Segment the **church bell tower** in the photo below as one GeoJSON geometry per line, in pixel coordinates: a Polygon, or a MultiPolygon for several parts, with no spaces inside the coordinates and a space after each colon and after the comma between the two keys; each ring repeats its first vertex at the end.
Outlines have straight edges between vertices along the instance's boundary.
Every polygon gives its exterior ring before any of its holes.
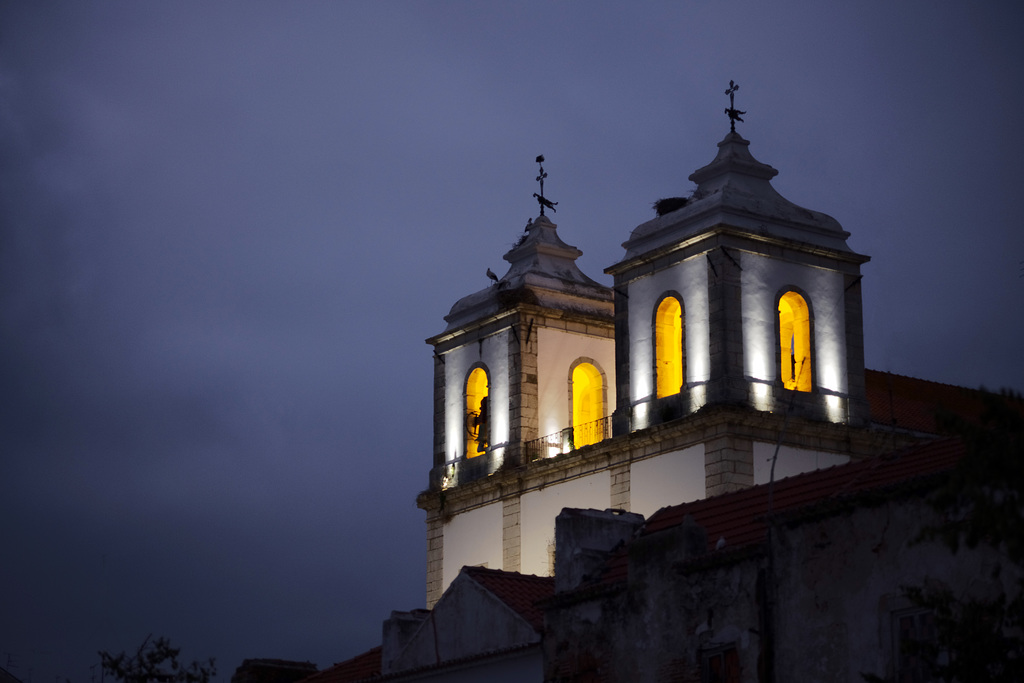
{"type": "Polygon", "coordinates": [[[556,203],[543,196],[543,181],[547,174],[540,166],[539,216],[529,221],[514,247],[503,256],[510,268],[500,279],[488,270],[493,284],[456,302],[446,317],[446,330],[426,341],[434,348],[434,455],[430,478],[431,488],[444,494],[458,490],[459,496],[442,495],[435,510],[428,507],[428,566],[428,595],[435,595],[466,564],[517,571],[521,568],[517,525],[510,527],[501,522],[510,503],[487,506],[461,497],[466,492],[478,488],[485,497],[497,499],[509,491],[490,491],[500,485],[488,476],[538,458],[575,449],[606,439],[612,433],[609,416],[615,404],[614,329],[611,291],[583,274],[575,262],[583,252],[563,242],[545,211],[555,211],[556,203]]]}
{"type": "Polygon", "coordinates": [[[696,412],[708,405],[736,405],[767,412],[788,412],[817,420],[861,426],[869,419],[865,394],[860,265],[870,259],[850,250],[845,241],[849,236],[831,216],[795,205],[776,192],[769,181],[779,172],[751,156],[748,142],[734,130],[740,113],[731,102],[738,85],[729,83],[731,130],[719,144],[715,160],[688,176],[697,186],[691,196],[658,203],[658,217],[636,227],[625,244],[625,259],[605,271],[613,275],[616,298],[617,391],[616,434],[630,432],[696,412]]]}
{"type": "Polygon", "coordinates": [[[416,501],[427,514],[427,604],[432,605],[465,564],[547,576],[553,571],[555,519],[563,508],[609,509],[649,515],[663,508],[875,454],[880,433],[871,429],[865,384],[860,266],[869,260],[847,246],[848,233],[831,217],[789,202],[770,185],[778,171],[752,157],[749,142],[736,132],[735,84],[730,82],[730,127],[713,160],[688,176],[697,187],[690,195],[657,201],[656,217],[635,227],[624,244],[624,259],[604,271],[615,279],[612,289],[591,280],[575,265],[581,251],[563,242],[547,213],[557,206],[543,194],[544,169],[540,167],[539,213],[507,254],[508,271],[486,288],[459,300],[446,316],[446,330],[426,341],[434,348],[434,439],[430,486],[416,501]]]}

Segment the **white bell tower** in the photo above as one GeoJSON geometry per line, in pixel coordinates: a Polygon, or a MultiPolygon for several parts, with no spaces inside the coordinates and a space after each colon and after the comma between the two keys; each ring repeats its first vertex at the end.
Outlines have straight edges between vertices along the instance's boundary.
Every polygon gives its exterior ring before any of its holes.
{"type": "Polygon", "coordinates": [[[542,196],[540,216],[530,221],[515,246],[503,258],[511,264],[507,272],[486,288],[459,300],[445,317],[447,329],[426,341],[434,347],[434,450],[429,486],[440,494],[423,505],[428,513],[428,595],[434,600],[463,565],[482,565],[514,571],[520,570],[520,526],[503,523],[513,508],[518,519],[518,497],[510,494],[507,482],[488,475],[604,440],[611,436],[611,413],[616,403],[612,290],[583,275],[575,261],[583,252],[563,242],[543,209],[554,210],[555,204],[542,196]],[[481,505],[481,500],[504,501],[481,505]]]}
{"type": "Polygon", "coordinates": [[[846,242],[848,235],[832,217],[795,205],[780,195],[769,183],[778,171],[751,156],[748,142],[733,130],[719,144],[716,159],[689,176],[698,186],[690,197],[662,201],[671,209],[634,229],[625,244],[626,258],[605,271],[615,276],[618,402],[615,433],[624,433],[684,416],[710,405],[744,405],[759,411],[789,411],[807,418],[861,426],[869,420],[865,395],[860,265],[870,259],[849,249],[846,242]]]}

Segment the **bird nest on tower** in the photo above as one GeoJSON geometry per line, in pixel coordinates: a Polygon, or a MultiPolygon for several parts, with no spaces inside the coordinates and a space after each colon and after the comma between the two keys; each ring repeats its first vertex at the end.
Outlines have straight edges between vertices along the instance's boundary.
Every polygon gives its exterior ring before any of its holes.
{"type": "Polygon", "coordinates": [[[684,207],[689,201],[689,197],[671,197],[659,199],[653,203],[653,207],[659,217],[675,211],[684,207]]]}

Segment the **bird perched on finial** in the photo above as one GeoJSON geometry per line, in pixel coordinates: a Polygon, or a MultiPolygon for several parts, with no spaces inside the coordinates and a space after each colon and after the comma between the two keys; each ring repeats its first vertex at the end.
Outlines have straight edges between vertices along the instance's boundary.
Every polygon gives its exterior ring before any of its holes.
{"type": "Polygon", "coordinates": [[[500,280],[499,279],[493,271],[489,268],[487,268],[486,274],[488,278],[492,280],[496,283],[500,280]]]}

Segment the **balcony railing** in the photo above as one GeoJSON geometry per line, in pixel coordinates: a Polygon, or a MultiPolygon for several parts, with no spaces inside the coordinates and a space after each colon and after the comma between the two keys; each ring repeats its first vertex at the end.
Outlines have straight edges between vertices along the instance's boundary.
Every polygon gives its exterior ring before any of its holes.
{"type": "Polygon", "coordinates": [[[441,490],[487,477],[507,462],[526,463],[554,457],[609,438],[612,434],[612,417],[608,416],[599,420],[563,429],[559,432],[523,443],[522,455],[517,457],[512,461],[505,461],[509,454],[506,446],[493,447],[478,457],[457,459],[434,467],[430,474],[430,487],[435,490],[441,490]]]}
{"type": "Polygon", "coordinates": [[[556,433],[525,442],[524,455],[527,462],[553,457],[570,452],[585,445],[597,443],[610,437],[612,433],[612,420],[611,415],[597,420],[566,428],[556,433]]]}

